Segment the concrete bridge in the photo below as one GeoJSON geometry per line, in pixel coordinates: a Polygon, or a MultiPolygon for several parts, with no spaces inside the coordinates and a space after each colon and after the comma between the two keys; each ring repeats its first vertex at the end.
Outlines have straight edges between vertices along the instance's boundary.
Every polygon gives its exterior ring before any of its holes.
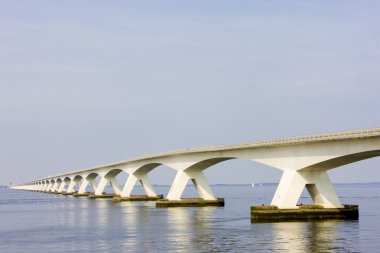
{"type": "Polygon", "coordinates": [[[101,196],[106,185],[110,182],[116,195],[123,197],[130,197],[136,182],[140,182],[147,196],[152,197],[158,197],[149,179],[149,172],[161,165],[165,165],[178,171],[167,195],[167,201],[181,201],[182,194],[189,180],[192,181],[201,199],[211,201],[216,199],[203,173],[204,170],[214,165],[230,159],[242,159],[251,160],[283,171],[282,177],[271,203],[281,209],[297,209],[297,202],[305,186],[315,204],[326,208],[342,208],[341,203],[328,176],[327,171],[341,166],[374,157],[380,156],[380,129],[378,128],[301,137],[230,145],[188,149],[137,158],[96,167],[50,176],[14,186],[11,188],[18,189],[40,191],[44,192],[73,193],[76,185],[79,189],[77,194],[85,194],[87,186],[91,185],[96,196],[101,196]],[[117,183],[116,176],[123,171],[129,174],[128,178],[122,187],[117,183]],[[99,177],[100,181],[95,179],[99,177]]]}

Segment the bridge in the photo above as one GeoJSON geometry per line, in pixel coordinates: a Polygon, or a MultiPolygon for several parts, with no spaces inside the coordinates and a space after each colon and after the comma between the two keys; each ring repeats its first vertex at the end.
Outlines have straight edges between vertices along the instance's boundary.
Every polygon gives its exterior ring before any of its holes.
{"type": "Polygon", "coordinates": [[[54,176],[50,176],[10,187],[16,189],[73,194],[75,186],[79,189],[77,194],[86,194],[86,188],[92,186],[95,196],[102,196],[106,185],[110,183],[115,194],[123,198],[132,197],[131,193],[137,182],[140,182],[147,196],[154,198],[158,196],[149,178],[149,172],[161,165],[165,165],[177,171],[175,178],[166,197],[166,201],[182,201],[182,194],[190,179],[195,187],[200,199],[206,201],[212,201],[217,200],[203,173],[205,169],[222,162],[233,159],[245,159],[263,164],[284,171],[270,206],[275,206],[279,209],[298,209],[297,203],[305,186],[315,204],[324,208],[343,208],[326,171],[348,164],[375,157],[380,156],[380,128],[323,134],[266,141],[261,141],[230,145],[188,149],[152,155],[66,173],[54,176]],[[123,171],[127,173],[128,177],[124,185],[120,186],[115,177],[123,171]],[[101,180],[96,180],[97,176],[101,180]]]}

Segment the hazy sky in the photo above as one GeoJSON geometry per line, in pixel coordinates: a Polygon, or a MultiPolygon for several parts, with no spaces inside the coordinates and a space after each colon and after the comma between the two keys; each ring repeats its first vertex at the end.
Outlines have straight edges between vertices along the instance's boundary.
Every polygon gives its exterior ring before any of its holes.
{"type": "MultiPolygon", "coordinates": [[[[0,184],[15,183],[148,154],[184,148],[235,143],[353,129],[380,127],[380,1],[208,1],[143,1],[102,1],[0,0],[0,184]]],[[[280,171],[251,162],[234,160],[226,162],[205,171],[210,183],[278,182],[280,171]]],[[[330,171],[333,182],[380,181],[380,157],[330,171]]],[[[160,167],[151,174],[153,183],[171,183],[175,172],[165,167],[160,167]]]]}

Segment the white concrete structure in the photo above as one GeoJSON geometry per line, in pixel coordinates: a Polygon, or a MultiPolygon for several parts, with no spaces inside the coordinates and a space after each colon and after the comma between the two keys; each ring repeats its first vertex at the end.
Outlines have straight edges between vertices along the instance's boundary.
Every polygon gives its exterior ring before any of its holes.
{"type": "Polygon", "coordinates": [[[40,179],[11,187],[15,189],[35,190],[42,191],[73,192],[76,184],[79,189],[78,193],[84,193],[87,186],[91,184],[96,195],[101,195],[107,183],[111,183],[115,194],[125,197],[130,196],[136,182],[140,182],[148,196],[157,196],[148,176],[149,172],[161,165],[165,165],[178,171],[167,196],[168,200],[179,200],[190,178],[195,186],[200,198],[207,200],[216,199],[203,174],[203,170],[223,161],[240,158],[255,161],[282,170],[283,175],[271,204],[283,208],[297,208],[296,204],[304,188],[308,190],[315,204],[321,205],[327,208],[341,207],[340,201],[336,194],[326,171],[344,165],[380,155],[380,129],[368,129],[364,130],[334,133],[270,141],[264,141],[232,145],[190,149],[183,150],[138,158],[97,167],[72,172],[40,179]],[[119,186],[115,178],[122,170],[130,175],[122,188],[119,186]],[[98,184],[95,177],[101,177],[98,184]]]}

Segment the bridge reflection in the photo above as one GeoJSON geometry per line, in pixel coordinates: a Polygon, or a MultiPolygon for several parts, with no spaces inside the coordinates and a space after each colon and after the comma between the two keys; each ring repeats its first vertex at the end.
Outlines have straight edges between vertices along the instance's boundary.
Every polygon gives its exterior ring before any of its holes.
{"type": "Polygon", "coordinates": [[[294,222],[280,223],[266,224],[271,227],[272,232],[273,248],[274,251],[296,252],[351,252],[351,250],[346,246],[354,243],[353,241],[359,242],[359,236],[347,238],[343,235],[342,230],[348,230],[357,231],[359,225],[358,221],[321,221],[317,222],[294,222]],[[345,240],[350,240],[350,242],[346,244],[345,240]]]}
{"type": "Polygon", "coordinates": [[[49,204],[49,209],[55,213],[55,218],[49,217],[53,221],[53,226],[64,233],[66,237],[61,237],[62,242],[73,240],[76,244],[66,243],[60,245],[68,250],[104,251],[143,252],[163,251],[168,252],[237,252],[249,249],[253,251],[294,252],[317,252],[358,251],[353,245],[359,245],[359,223],[355,221],[294,222],[254,224],[249,225],[249,217],[240,217],[244,211],[239,211],[240,203],[231,201],[230,207],[220,208],[213,207],[156,209],[154,202],[125,202],[113,204],[108,200],[100,199],[95,200],[61,197],[57,197],[57,201],[49,204]]]}

